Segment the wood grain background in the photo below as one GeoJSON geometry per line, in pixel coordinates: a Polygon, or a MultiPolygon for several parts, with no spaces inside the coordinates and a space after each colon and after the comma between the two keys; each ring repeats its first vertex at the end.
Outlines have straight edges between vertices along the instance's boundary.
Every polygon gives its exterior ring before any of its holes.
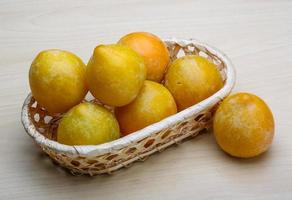
{"type": "Polygon", "coordinates": [[[266,199],[292,199],[292,94],[292,1],[261,0],[247,1],[243,0],[199,1],[152,0],[144,1],[125,0],[121,1],[103,0],[98,1],[32,0],[20,1],[0,0],[0,150],[1,154],[0,165],[0,199],[100,199],[266,199]],[[44,49],[59,48],[74,52],[87,62],[95,45],[103,43],[114,43],[123,35],[129,32],[142,30],[152,32],[164,38],[168,37],[195,38],[208,43],[222,50],[232,59],[237,71],[237,83],[235,91],[248,91],[259,95],[270,105],[276,120],[276,133],[273,145],[269,152],[257,158],[248,160],[234,159],[224,154],[216,145],[212,134],[206,134],[153,156],[144,163],[138,163],[129,169],[121,170],[111,176],[83,177],[74,177],[55,167],[35,146],[22,127],[20,120],[20,113],[23,100],[29,91],[28,80],[28,72],[30,64],[38,52],[44,49]]]}

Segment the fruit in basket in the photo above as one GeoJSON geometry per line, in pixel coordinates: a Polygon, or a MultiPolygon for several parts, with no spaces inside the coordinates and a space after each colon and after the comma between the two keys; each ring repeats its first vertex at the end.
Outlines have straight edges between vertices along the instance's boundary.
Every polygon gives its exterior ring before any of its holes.
{"type": "Polygon", "coordinates": [[[177,59],[171,64],[166,74],[165,79],[165,85],[169,90],[172,94],[178,106],[178,110],[182,110],[195,104],[205,99],[213,94],[219,90],[223,85],[223,81],[221,76],[215,65],[203,57],[195,55],[189,55],[177,59]]]}
{"type": "Polygon", "coordinates": [[[226,98],[220,105],[214,117],[214,134],[217,142],[222,149],[229,154],[236,157],[248,158],[256,156],[266,151],[269,147],[271,145],[274,134],[274,122],[273,115],[266,103],[258,97],[252,94],[246,93],[237,93],[226,98]]]}
{"type": "Polygon", "coordinates": [[[170,92],[162,85],[158,83],[151,81],[146,80],[142,89],[137,97],[134,101],[127,105],[123,107],[119,107],[115,109],[115,114],[119,123],[122,135],[126,135],[141,129],[149,125],[159,121],[171,115],[176,114],[177,110],[175,102],[170,92]]]}
{"type": "Polygon", "coordinates": [[[162,79],[168,64],[170,60],[169,53],[169,52],[166,46],[162,40],[156,36],[150,33],[144,32],[134,32],[124,36],[120,39],[118,43],[121,44],[125,45],[133,49],[138,53],[143,56],[147,69],[147,79],[153,81],[160,82],[162,79]]]}
{"type": "Polygon", "coordinates": [[[85,66],[81,59],[72,53],[63,50],[55,49],[46,50],[39,53],[34,60],[31,65],[29,73],[29,82],[33,97],[37,100],[38,103],[51,113],[59,113],[64,112],[68,110],[75,105],[81,102],[88,90],[87,89],[85,78],[85,66]]]}
{"type": "Polygon", "coordinates": [[[88,83],[89,89],[93,96],[105,104],[113,106],[123,106],[131,102],[138,94],[143,85],[144,81],[146,77],[146,69],[143,58],[130,48],[117,44],[112,45],[100,45],[96,47],[86,69],[87,83],[88,83]]]}
{"type": "Polygon", "coordinates": [[[107,110],[101,106],[91,103],[81,103],[74,107],[67,112],[61,120],[57,132],[57,141],[60,143],[70,145],[93,145],[105,143],[119,138],[120,136],[118,123],[112,113],[107,110]]]}

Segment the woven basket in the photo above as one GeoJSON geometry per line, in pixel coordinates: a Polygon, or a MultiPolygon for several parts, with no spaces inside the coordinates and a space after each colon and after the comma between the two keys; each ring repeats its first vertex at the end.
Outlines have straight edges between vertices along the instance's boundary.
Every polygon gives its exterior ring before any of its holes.
{"type": "Polygon", "coordinates": [[[216,49],[200,42],[193,40],[183,40],[171,39],[165,41],[170,52],[171,60],[184,55],[194,54],[203,56],[207,58],[217,66],[224,80],[224,86],[217,93],[197,104],[134,133],[111,142],[99,145],[68,146],[56,142],[56,129],[61,115],[50,116],[46,110],[39,106],[30,93],[23,104],[21,119],[24,127],[26,131],[42,149],[45,152],[55,161],[60,165],[70,170],[71,174],[86,174],[93,175],[105,173],[110,173],[122,167],[127,167],[135,161],[139,160],[142,161],[150,155],[158,151],[161,151],[172,144],[179,143],[186,138],[197,135],[204,130],[209,128],[217,104],[226,96],[231,92],[235,82],[235,73],[231,62],[225,55],[216,49]]]}

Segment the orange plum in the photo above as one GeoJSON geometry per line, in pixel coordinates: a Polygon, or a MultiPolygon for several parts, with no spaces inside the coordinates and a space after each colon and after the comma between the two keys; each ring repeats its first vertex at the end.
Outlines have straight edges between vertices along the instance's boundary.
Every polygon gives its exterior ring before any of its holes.
{"type": "Polygon", "coordinates": [[[237,93],[226,98],[220,105],[215,115],[213,124],[215,137],[218,144],[226,153],[236,157],[247,158],[256,156],[261,154],[269,148],[272,142],[274,134],[274,122],[273,115],[266,103],[261,99],[253,94],[245,93],[237,93]]]}
{"type": "Polygon", "coordinates": [[[147,70],[147,79],[153,81],[160,82],[162,79],[167,67],[170,60],[169,52],[166,46],[162,40],[158,37],[150,33],[144,32],[134,32],[124,36],[120,39],[118,43],[121,44],[125,45],[133,49],[134,50],[144,58],[147,70]]]}
{"type": "Polygon", "coordinates": [[[119,123],[122,135],[126,135],[141,129],[149,125],[159,121],[171,115],[176,114],[177,110],[175,102],[172,96],[168,90],[162,85],[158,83],[151,81],[146,80],[143,87],[138,96],[134,101],[127,105],[123,107],[119,107],[115,109],[115,114],[119,123]]]}
{"type": "Polygon", "coordinates": [[[165,85],[169,90],[172,94],[177,104],[179,111],[191,106],[205,99],[213,94],[219,90],[223,85],[222,77],[221,76],[215,65],[203,57],[194,55],[189,55],[177,59],[172,63],[167,72],[165,78],[165,85]]]}

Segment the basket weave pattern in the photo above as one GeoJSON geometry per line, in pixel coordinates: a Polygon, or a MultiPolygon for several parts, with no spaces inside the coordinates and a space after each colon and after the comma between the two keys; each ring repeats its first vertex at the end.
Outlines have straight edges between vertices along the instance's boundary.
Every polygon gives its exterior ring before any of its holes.
{"type": "Polygon", "coordinates": [[[143,161],[150,155],[156,152],[159,152],[171,145],[180,143],[184,139],[190,137],[194,137],[204,130],[209,129],[216,106],[232,89],[234,82],[234,74],[231,63],[225,56],[212,48],[198,42],[191,40],[177,40],[174,39],[166,41],[172,61],[181,56],[190,54],[199,55],[207,58],[216,65],[220,72],[224,81],[225,86],[219,92],[208,98],[208,101],[204,101],[168,118],[127,136],[106,144],[85,146],[69,146],[60,144],[56,142],[56,131],[61,115],[52,116],[36,102],[30,94],[24,104],[22,112],[22,120],[24,127],[30,136],[32,136],[41,149],[60,165],[68,169],[74,174],[86,174],[93,175],[105,173],[110,173],[120,168],[129,166],[135,161],[143,161]]]}

